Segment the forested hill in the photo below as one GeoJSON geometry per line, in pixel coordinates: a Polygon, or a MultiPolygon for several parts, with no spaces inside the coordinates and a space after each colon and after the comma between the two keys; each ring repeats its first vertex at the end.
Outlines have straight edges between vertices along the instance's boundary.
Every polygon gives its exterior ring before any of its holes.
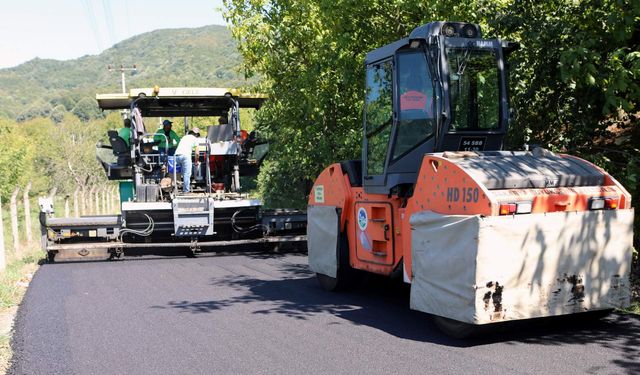
{"type": "Polygon", "coordinates": [[[226,27],[213,25],[191,29],[163,29],[139,35],[123,41],[97,55],[85,56],[77,59],[64,61],[37,58],[13,68],[0,69],[0,116],[22,121],[36,117],[50,117],[55,120],[60,120],[66,111],[73,112],[81,118],[99,116],[94,97],[97,92],[120,92],[120,72],[108,72],[108,64],[118,67],[122,64],[126,66],[137,65],[139,71],[135,74],[127,73],[127,88],[153,85],[168,86],[194,85],[199,86],[239,86],[247,85],[237,68],[241,59],[235,43],[226,27]]]}

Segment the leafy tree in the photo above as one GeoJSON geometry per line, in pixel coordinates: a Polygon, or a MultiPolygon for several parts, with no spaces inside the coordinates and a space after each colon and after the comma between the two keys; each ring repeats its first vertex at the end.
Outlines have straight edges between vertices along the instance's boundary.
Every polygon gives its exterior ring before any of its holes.
{"type": "Polygon", "coordinates": [[[54,107],[51,113],[50,117],[55,123],[59,123],[63,121],[64,117],[67,112],[66,108],[62,105],[57,105],[59,106],[54,107]]]}
{"type": "Polygon", "coordinates": [[[21,122],[24,121],[30,120],[34,118],[41,117],[47,117],[51,116],[52,108],[51,104],[39,100],[31,105],[27,110],[23,112],[17,117],[17,121],[21,122]]]}
{"type": "Polygon", "coordinates": [[[95,99],[85,97],[76,103],[75,107],[73,108],[72,113],[75,115],[81,120],[86,122],[90,120],[103,117],[103,115],[99,108],[97,103],[95,99]]]}
{"type": "Polygon", "coordinates": [[[625,0],[608,0],[528,2],[509,0],[494,1],[476,0],[453,5],[445,1],[424,2],[335,0],[226,0],[226,16],[243,58],[245,75],[262,74],[261,83],[272,99],[258,114],[258,127],[272,139],[272,159],[260,177],[260,187],[268,202],[289,203],[303,207],[309,184],[297,184],[292,181],[313,180],[327,164],[360,156],[361,120],[364,75],[363,59],[366,52],[407,35],[413,28],[433,20],[462,20],[481,24],[485,37],[497,37],[521,42],[523,48],[513,55],[511,84],[513,105],[517,114],[510,139],[511,148],[518,149],[528,142],[586,157],[606,167],[636,194],[639,169],[637,142],[639,56],[640,2],[625,0]],[[622,150],[613,151],[612,138],[622,150]]]}
{"type": "Polygon", "coordinates": [[[62,106],[66,111],[70,111],[75,107],[76,103],[74,99],[70,96],[66,95],[51,100],[51,105],[55,107],[62,106]]]}

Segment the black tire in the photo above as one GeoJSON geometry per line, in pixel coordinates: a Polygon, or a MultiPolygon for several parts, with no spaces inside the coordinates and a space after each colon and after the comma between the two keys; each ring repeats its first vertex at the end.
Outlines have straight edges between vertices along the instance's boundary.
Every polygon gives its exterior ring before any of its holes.
{"type": "Polygon", "coordinates": [[[475,335],[479,330],[479,326],[473,324],[467,323],[444,317],[433,315],[433,320],[437,327],[444,333],[452,338],[461,339],[467,338],[475,335]]]}
{"type": "Polygon", "coordinates": [[[56,253],[53,251],[48,251],[46,256],[48,264],[49,263],[55,263],[55,257],[56,253]]]}
{"type": "Polygon", "coordinates": [[[316,276],[319,283],[324,290],[333,292],[334,291],[338,291],[344,288],[344,283],[341,283],[341,278],[336,278],[319,273],[316,273],[316,276]]]}
{"type": "Polygon", "coordinates": [[[124,258],[124,253],[122,252],[118,253],[114,252],[111,252],[108,259],[110,261],[116,261],[123,260],[124,258]]]}
{"type": "Polygon", "coordinates": [[[338,266],[336,277],[332,277],[324,274],[316,273],[318,281],[322,288],[327,291],[335,292],[343,290],[354,283],[357,271],[350,267],[349,258],[349,248],[346,233],[341,233],[339,237],[339,245],[337,250],[338,266]]]}
{"type": "Polygon", "coordinates": [[[599,310],[583,312],[573,315],[572,314],[572,319],[580,324],[590,323],[594,323],[607,317],[615,310],[612,309],[608,309],[604,310],[599,310]]]}

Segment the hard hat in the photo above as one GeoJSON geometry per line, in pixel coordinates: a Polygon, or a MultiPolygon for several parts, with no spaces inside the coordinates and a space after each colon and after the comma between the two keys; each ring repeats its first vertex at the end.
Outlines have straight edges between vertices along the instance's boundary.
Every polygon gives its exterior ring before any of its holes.
{"type": "Polygon", "coordinates": [[[198,127],[194,127],[192,130],[195,134],[199,134],[200,133],[200,129],[198,127]]]}

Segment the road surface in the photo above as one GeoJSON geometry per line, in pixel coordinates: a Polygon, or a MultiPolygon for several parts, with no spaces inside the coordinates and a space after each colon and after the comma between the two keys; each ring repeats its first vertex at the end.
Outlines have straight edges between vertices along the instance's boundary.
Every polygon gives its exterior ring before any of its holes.
{"type": "Polygon", "coordinates": [[[595,325],[541,322],[515,326],[504,332],[468,340],[450,339],[438,331],[427,315],[408,309],[408,288],[372,280],[350,291],[338,294],[322,291],[307,267],[306,256],[298,254],[270,256],[245,254],[229,256],[205,255],[195,259],[146,257],[121,261],[74,264],[45,264],[36,273],[18,313],[13,343],[14,363],[9,373],[20,374],[327,374],[409,374],[517,373],[578,374],[640,373],[640,320],[637,316],[614,315],[595,325]]]}

